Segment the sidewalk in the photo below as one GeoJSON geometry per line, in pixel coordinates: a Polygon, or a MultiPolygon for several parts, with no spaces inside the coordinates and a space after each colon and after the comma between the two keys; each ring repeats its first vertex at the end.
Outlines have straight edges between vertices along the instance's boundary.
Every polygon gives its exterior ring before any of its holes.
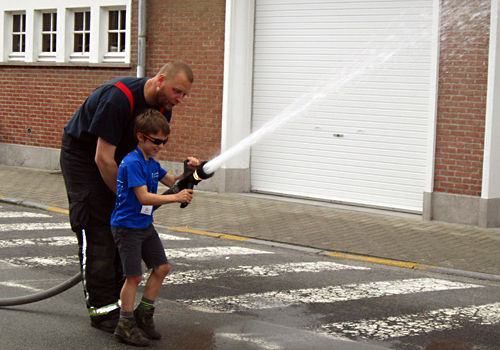
{"type": "MultiPolygon", "coordinates": [[[[155,223],[162,226],[247,237],[319,249],[332,252],[353,254],[362,260],[371,257],[391,259],[397,266],[400,261],[414,263],[416,268],[423,268],[427,265],[438,266],[435,271],[500,281],[500,230],[435,222],[424,222],[417,216],[338,207],[333,205],[249,194],[217,193],[199,191],[195,190],[195,196],[188,208],[180,209],[178,205],[164,205],[155,214],[155,223]]],[[[46,206],[67,209],[68,205],[62,175],[56,172],[0,165],[0,196],[46,206]]]]}

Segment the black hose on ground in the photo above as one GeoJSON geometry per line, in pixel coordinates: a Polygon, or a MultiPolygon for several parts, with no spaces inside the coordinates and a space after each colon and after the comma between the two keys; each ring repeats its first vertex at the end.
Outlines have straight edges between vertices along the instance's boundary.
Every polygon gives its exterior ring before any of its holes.
{"type": "Polygon", "coordinates": [[[0,299],[0,307],[21,305],[35,302],[50,298],[63,292],[71,288],[77,284],[82,280],[80,272],[66,281],[56,286],[45,291],[29,295],[17,297],[0,299]]]}

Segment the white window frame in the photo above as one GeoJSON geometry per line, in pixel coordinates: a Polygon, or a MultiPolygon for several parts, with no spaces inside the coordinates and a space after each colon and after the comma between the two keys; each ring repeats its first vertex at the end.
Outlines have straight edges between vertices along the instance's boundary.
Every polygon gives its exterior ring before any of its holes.
{"type": "Polygon", "coordinates": [[[57,29],[59,25],[58,20],[58,13],[56,9],[50,9],[52,10],[36,11],[35,14],[35,27],[38,32],[34,35],[40,39],[34,41],[37,47],[38,57],[37,56],[38,61],[50,61],[55,62],[56,60],[58,48],[58,38],[59,34],[57,29]],[[50,37],[49,43],[50,41],[51,51],[43,51],[43,45],[44,35],[49,35],[50,37]],[[43,26],[44,24],[44,15],[50,15],[50,30],[45,31],[43,26]],[[52,47],[56,47],[54,51],[52,51],[52,47]]]}
{"type": "Polygon", "coordinates": [[[27,42],[27,24],[26,22],[27,16],[25,11],[16,11],[18,12],[13,12],[8,16],[10,20],[9,20],[7,24],[9,28],[8,35],[9,39],[9,61],[24,61],[26,56],[27,42]],[[24,51],[13,51],[14,39],[14,35],[20,35],[24,40],[24,51]],[[21,16],[22,21],[21,22],[21,30],[18,32],[14,32],[14,16],[21,16]]]}
{"type": "Polygon", "coordinates": [[[100,0],[17,0],[7,4],[2,4],[0,11],[0,65],[14,60],[18,64],[34,64],[38,62],[45,64],[55,63],[66,65],[89,65],[116,66],[131,65],[131,24],[132,0],[106,0],[105,4],[100,0]],[[87,37],[90,41],[89,52],[74,52],[74,36],[75,12],[90,11],[90,28],[87,37]],[[120,45],[125,47],[125,51],[119,52],[109,52],[108,46],[109,34],[109,11],[125,11],[125,29],[118,28],[118,34],[124,41],[120,45]],[[12,26],[14,14],[26,14],[25,53],[12,53],[12,26]],[[51,33],[42,33],[43,17],[47,13],[56,13],[57,18],[55,36],[56,52],[42,52],[42,35],[51,33]]]}
{"type": "Polygon", "coordinates": [[[70,53],[69,57],[69,61],[89,61],[90,57],[92,41],[91,29],[92,21],[92,12],[90,8],[82,8],[80,9],[74,9],[71,13],[71,17],[68,23],[70,26],[70,30],[66,32],[70,38],[71,45],[69,48],[70,53]],[[84,48],[88,44],[88,51],[83,50],[81,51],[75,51],[75,39],[77,35],[82,37],[82,44],[84,48]],[[82,14],[82,29],[75,29],[76,22],[76,18],[77,14],[82,14]]]}
{"type": "Polygon", "coordinates": [[[127,40],[127,30],[126,26],[129,20],[128,15],[124,7],[120,7],[118,8],[102,8],[105,12],[105,16],[102,16],[103,20],[103,25],[101,29],[102,33],[106,32],[106,39],[102,41],[104,41],[102,49],[103,55],[103,62],[125,62],[125,54],[127,50],[127,47],[129,44],[127,40]],[[121,43],[126,47],[124,51],[109,51],[110,41],[110,34],[118,34],[118,49],[121,43]],[[109,16],[111,12],[118,12],[118,29],[109,29],[109,16]],[[125,20],[125,29],[121,29],[120,26],[122,24],[122,20],[125,20]],[[125,11],[124,15],[124,19],[122,18],[121,13],[125,11]]]}

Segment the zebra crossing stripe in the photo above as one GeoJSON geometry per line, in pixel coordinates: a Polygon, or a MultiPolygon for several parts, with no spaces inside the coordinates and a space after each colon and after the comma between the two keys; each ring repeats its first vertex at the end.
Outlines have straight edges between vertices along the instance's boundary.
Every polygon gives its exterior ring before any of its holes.
{"type": "Polygon", "coordinates": [[[42,267],[65,266],[74,265],[78,264],[79,259],[77,255],[72,256],[60,257],[19,257],[7,259],[4,260],[11,264],[32,267],[38,267],[38,266],[42,267]]]}
{"type": "Polygon", "coordinates": [[[169,234],[159,233],[158,234],[160,238],[160,239],[169,241],[178,240],[192,240],[189,238],[185,237],[181,237],[169,234]]]}
{"type": "Polygon", "coordinates": [[[478,285],[455,282],[431,278],[419,278],[402,280],[374,282],[359,284],[352,284],[319,288],[311,288],[291,290],[284,290],[261,293],[250,293],[241,295],[192,300],[186,299],[178,299],[177,301],[194,306],[213,309],[224,312],[234,312],[242,310],[280,308],[296,305],[314,303],[330,303],[388,296],[449,290],[475,288],[481,288],[482,286],[478,285]]]}
{"type": "Polygon", "coordinates": [[[0,232],[11,231],[24,231],[43,230],[66,229],[70,229],[70,223],[22,223],[20,224],[0,224],[0,232]]]}
{"type": "Polygon", "coordinates": [[[278,264],[270,266],[240,266],[231,268],[204,270],[191,270],[179,272],[173,272],[166,277],[163,284],[168,285],[177,285],[193,283],[205,280],[212,280],[224,277],[273,277],[282,275],[286,273],[299,273],[303,272],[314,273],[318,273],[324,271],[353,270],[370,270],[370,268],[345,265],[332,262],[300,262],[298,263],[292,263],[278,264]]]}
{"type": "Polygon", "coordinates": [[[500,303],[494,303],[478,306],[449,308],[436,310],[415,314],[388,317],[383,319],[369,319],[351,322],[347,322],[333,323],[321,326],[321,330],[334,334],[341,333],[348,336],[384,340],[395,338],[421,335],[437,331],[443,331],[461,328],[466,324],[471,325],[496,325],[500,323],[500,303]]]}
{"type": "Polygon", "coordinates": [[[215,247],[187,248],[175,249],[166,249],[165,251],[169,259],[190,259],[203,260],[210,259],[216,257],[226,257],[226,259],[233,255],[245,255],[268,254],[275,254],[272,252],[242,247],[233,246],[223,247],[217,246],[215,247]]]}
{"type": "Polygon", "coordinates": [[[0,214],[0,218],[21,218],[46,217],[51,217],[50,215],[44,214],[35,213],[27,212],[1,212],[0,214]]]}
{"type": "MultiPolygon", "coordinates": [[[[228,258],[233,255],[269,254],[274,254],[270,252],[253,249],[238,247],[203,247],[201,248],[194,248],[170,249],[166,251],[169,258],[176,258],[181,259],[185,258],[193,260],[200,260],[217,257],[224,257],[228,258]]],[[[78,256],[57,257],[21,257],[6,259],[4,260],[15,265],[30,266],[65,266],[79,263],[78,262],[78,256]]]]}
{"type": "Polygon", "coordinates": [[[8,282],[0,282],[0,286],[1,285],[8,287],[16,288],[20,288],[29,290],[33,292],[40,292],[44,290],[37,288],[33,287],[23,284],[15,282],[11,282],[7,281],[8,282]]]}
{"type": "MultiPolygon", "coordinates": [[[[35,245],[40,246],[64,246],[77,244],[77,239],[73,236],[64,236],[62,237],[36,238],[30,239],[20,239],[0,240],[0,248],[7,248],[25,246],[31,246],[35,245]]],[[[173,235],[163,234],[159,234],[160,238],[164,240],[189,240],[189,238],[178,237],[173,235]]]]}
{"type": "Polygon", "coordinates": [[[75,244],[77,244],[77,237],[65,236],[63,237],[37,238],[38,239],[18,239],[4,240],[0,241],[0,248],[6,248],[35,245],[38,246],[65,246],[75,244]]]}

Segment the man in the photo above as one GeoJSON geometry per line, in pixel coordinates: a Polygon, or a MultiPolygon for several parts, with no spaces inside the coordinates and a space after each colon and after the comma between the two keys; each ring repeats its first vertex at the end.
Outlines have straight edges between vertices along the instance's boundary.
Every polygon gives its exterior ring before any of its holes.
{"type": "Polygon", "coordinates": [[[124,281],[120,259],[111,233],[110,222],[111,215],[115,206],[118,166],[125,155],[134,150],[138,142],[134,132],[135,118],[149,108],[158,109],[170,122],[173,107],[181,103],[184,97],[189,94],[193,81],[193,73],[189,66],[181,61],[173,61],[164,65],[154,78],[134,78],[130,77],[113,79],[96,89],[81,106],[65,127],[62,142],[60,162],[68,196],[71,226],[77,237],[81,267],[83,289],[92,326],[108,332],[113,333],[117,325],[120,311],[119,296],[124,281]]]}

